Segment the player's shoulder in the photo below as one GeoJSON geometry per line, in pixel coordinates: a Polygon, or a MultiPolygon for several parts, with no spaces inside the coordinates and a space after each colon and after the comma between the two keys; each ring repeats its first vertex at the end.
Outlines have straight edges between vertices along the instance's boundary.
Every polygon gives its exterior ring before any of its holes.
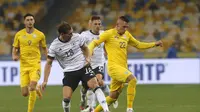
{"type": "Polygon", "coordinates": [[[125,34],[126,36],[131,37],[132,36],[130,32],[128,31],[126,31],[125,34]]]}
{"type": "Polygon", "coordinates": [[[57,38],[59,37],[56,38],[52,41],[50,45],[50,49],[52,49],[57,48],[55,47],[61,45],[61,41],[57,38]]]}
{"type": "Polygon", "coordinates": [[[81,37],[82,37],[82,35],[78,33],[73,33],[72,39],[77,39],[81,37]]]}
{"type": "Polygon", "coordinates": [[[90,30],[85,30],[87,31],[83,31],[82,30],[81,35],[86,35],[91,33],[90,30]]]}
{"type": "Polygon", "coordinates": [[[113,29],[109,29],[104,31],[100,34],[103,35],[101,34],[106,35],[111,35],[115,34],[115,30],[113,29]]]}
{"type": "Polygon", "coordinates": [[[26,31],[25,27],[24,29],[19,30],[16,34],[17,35],[23,35],[26,31]]]}
{"type": "Polygon", "coordinates": [[[100,30],[99,32],[100,34],[104,32],[104,30],[100,30]]]}
{"type": "Polygon", "coordinates": [[[44,36],[44,33],[41,31],[35,28],[36,29],[34,29],[36,34],[42,36],[44,36]]]}

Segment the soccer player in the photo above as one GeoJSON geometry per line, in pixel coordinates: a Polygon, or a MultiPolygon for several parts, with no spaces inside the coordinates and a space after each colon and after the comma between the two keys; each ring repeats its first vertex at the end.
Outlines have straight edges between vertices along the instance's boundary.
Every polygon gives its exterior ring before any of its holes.
{"type": "Polygon", "coordinates": [[[80,34],[74,33],[72,28],[68,23],[64,22],[62,22],[58,27],[59,36],[52,42],[49,49],[47,61],[45,66],[44,75],[44,80],[42,86],[43,90],[45,88],[48,81],[48,79],[50,72],[52,63],[54,58],[56,58],[62,68],[63,68],[64,76],[63,81],[62,79],[63,85],[63,99],[62,104],[64,111],[65,112],[70,112],[70,101],[73,93],[81,80],[84,87],[84,88],[88,88],[92,89],[95,94],[96,95],[100,105],[103,107],[104,112],[108,112],[109,111],[104,94],[100,88],[98,84],[97,80],[93,72],[91,67],[89,65],[90,59],[89,54],[89,50],[85,43],[85,37],[81,36],[80,34]]]}
{"type": "Polygon", "coordinates": [[[47,52],[45,35],[40,31],[35,28],[34,27],[35,20],[33,15],[28,13],[24,16],[24,20],[25,28],[17,32],[14,39],[12,54],[12,57],[14,61],[18,61],[20,58],[20,76],[21,90],[22,94],[24,97],[29,96],[28,105],[28,112],[33,112],[33,109],[35,104],[36,98],[36,94],[38,95],[41,100],[42,96],[39,86],[37,86],[37,83],[40,78],[41,68],[40,62],[41,58],[40,49],[41,47],[43,50],[45,55],[47,56],[47,52]]]}
{"type": "MultiPolygon", "coordinates": [[[[146,49],[151,48],[157,46],[163,46],[162,41],[153,42],[149,43],[140,42],[133,37],[127,30],[129,26],[128,25],[129,20],[124,16],[120,16],[117,21],[116,26],[115,28],[106,31],[101,34],[99,39],[98,40],[94,40],[89,44],[89,48],[92,54],[92,52],[96,46],[100,45],[103,41],[104,43],[108,58],[108,73],[112,80],[111,79],[110,91],[110,95],[106,97],[106,100],[108,104],[109,105],[116,101],[123,88],[125,83],[128,83],[127,92],[127,112],[133,112],[133,108],[132,108],[135,96],[136,90],[136,77],[128,70],[127,63],[127,46],[130,45],[139,49],[146,49]]],[[[95,112],[99,112],[103,109],[100,105],[95,108],[95,112]]]]}
{"type": "MultiPolygon", "coordinates": [[[[101,87],[104,92],[108,94],[109,94],[109,87],[105,84],[104,83],[103,78],[104,72],[103,74],[105,60],[104,51],[104,44],[102,43],[96,48],[95,49],[92,58],[91,56],[91,61],[90,63],[93,70],[97,79],[98,83],[101,87]]],[[[100,30],[101,26],[101,18],[98,16],[92,16],[90,20],[89,19],[89,24],[90,30],[85,31],[81,33],[85,38],[87,46],[93,39],[98,39],[99,35],[99,34],[103,32],[104,31],[100,30]]],[[[82,87],[80,93],[81,91],[81,103],[80,107],[83,112],[85,111],[89,111],[90,110],[96,106],[96,97],[92,90],[87,90],[82,87]],[[87,99],[87,104],[86,108],[85,106],[86,100],[87,99]],[[87,96],[87,98],[86,98],[85,96],[87,96]],[[85,107],[85,109],[83,108],[85,107]]]]}

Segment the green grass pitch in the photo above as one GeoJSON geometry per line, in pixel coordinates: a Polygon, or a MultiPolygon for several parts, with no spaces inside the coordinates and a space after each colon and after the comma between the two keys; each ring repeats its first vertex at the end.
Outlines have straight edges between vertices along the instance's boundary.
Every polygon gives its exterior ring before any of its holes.
{"type": "MultiPolygon", "coordinates": [[[[200,112],[200,85],[138,85],[137,88],[137,92],[135,101],[134,106],[135,112],[200,112]]],[[[27,106],[27,98],[22,97],[20,92],[20,88],[17,86],[8,86],[4,87],[0,87],[0,112],[26,112],[27,106]]],[[[34,112],[63,112],[61,104],[62,96],[62,86],[47,86],[44,96],[42,100],[37,100],[34,112]]],[[[125,112],[126,110],[126,89],[125,87],[119,98],[119,106],[117,109],[113,109],[112,106],[110,108],[111,112],[125,112]]],[[[73,95],[71,105],[71,112],[80,112],[79,107],[80,96],[79,91],[80,88],[77,88],[77,89],[73,95]]]]}

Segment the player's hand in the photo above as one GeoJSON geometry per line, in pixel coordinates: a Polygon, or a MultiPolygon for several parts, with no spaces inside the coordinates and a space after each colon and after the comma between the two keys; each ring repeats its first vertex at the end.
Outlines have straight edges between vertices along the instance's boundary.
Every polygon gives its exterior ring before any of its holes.
{"type": "Polygon", "coordinates": [[[17,55],[13,55],[12,57],[14,61],[18,61],[19,60],[19,56],[17,55]]]}
{"type": "Polygon", "coordinates": [[[163,47],[163,42],[160,40],[154,43],[156,44],[154,45],[158,46],[163,47]]]}
{"type": "Polygon", "coordinates": [[[102,79],[98,80],[98,82],[99,86],[103,86],[104,85],[104,81],[102,79]]]}
{"type": "Polygon", "coordinates": [[[42,90],[44,91],[46,87],[47,83],[48,82],[43,82],[42,85],[42,90]]]}
{"type": "Polygon", "coordinates": [[[91,58],[89,57],[87,58],[86,59],[86,65],[90,64],[91,58]]]}

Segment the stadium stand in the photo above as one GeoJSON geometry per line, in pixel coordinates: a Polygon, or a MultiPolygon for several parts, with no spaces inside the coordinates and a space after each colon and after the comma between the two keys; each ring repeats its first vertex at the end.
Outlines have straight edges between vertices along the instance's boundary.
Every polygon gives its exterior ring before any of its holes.
{"type": "MultiPolygon", "coordinates": [[[[167,51],[171,44],[175,42],[178,46],[178,52],[183,52],[187,53],[196,52],[200,50],[200,37],[199,39],[200,34],[199,30],[200,26],[199,27],[200,13],[199,14],[200,6],[200,2],[197,0],[190,1],[192,0],[82,0],[79,8],[74,11],[72,16],[67,18],[68,22],[73,23],[73,26],[76,32],[80,32],[87,28],[89,17],[92,15],[100,15],[103,19],[103,25],[104,29],[108,29],[114,27],[117,17],[121,15],[125,15],[129,18],[130,22],[130,31],[138,40],[145,41],[154,41],[162,39],[164,43],[164,47],[159,49],[153,49],[145,50],[145,54],[147,52],[162,53],[167,51]]],[[[135,49],[131,48],[130,51],[142,52],[144,51],[139,51],[135,49]]]]}
{"type": "Polygon", "coordinates": [[[14,36],[16,32],[24,27],[23,22],[23,15],[26,13],[31,13],[36,16],[36,19],[38,21],[44,16],[45,12],[45,10],[43,6],[45,2],[45,0],[8,0],[4,1],[0,0],[0,49],[0,55],[9,55],[11,52],[11,47],[14,36]],[[37,16],[38,14],[41,16],[37,16]],[[39,12],[41,13],[38,13],[39,12]]]}

